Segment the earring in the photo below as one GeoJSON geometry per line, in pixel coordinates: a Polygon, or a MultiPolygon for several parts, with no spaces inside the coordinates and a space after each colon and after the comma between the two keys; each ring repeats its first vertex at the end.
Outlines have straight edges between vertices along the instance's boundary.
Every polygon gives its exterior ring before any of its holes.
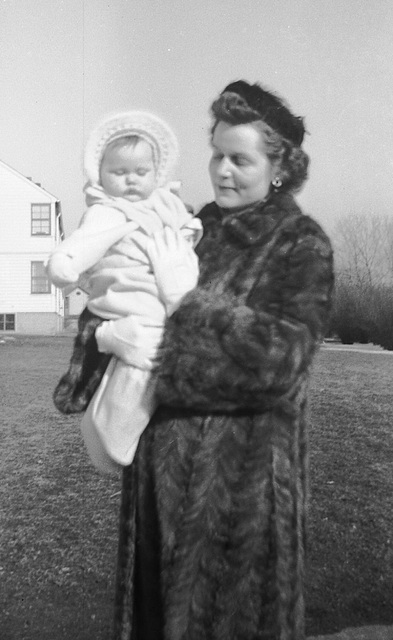
{"type": "Polygon", "coordinates": [[[272,185],[276,191],[277,190],[282,186],[282,181],[280,177],[278,176],[276,176],[272,181],[272,185]]]}

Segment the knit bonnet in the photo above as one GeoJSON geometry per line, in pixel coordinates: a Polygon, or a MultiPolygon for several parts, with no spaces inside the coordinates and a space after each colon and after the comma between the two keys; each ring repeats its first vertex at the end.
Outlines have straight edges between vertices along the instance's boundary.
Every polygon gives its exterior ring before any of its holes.
{"type": "Polygon", "coordinates": [[[167,124],[157,116],[146,112],[136,111],[130,111],[107,117],[91,132],[86,144],[84,156],[84,167],[87,180],[92,185],[98,185],[100,180],[100,165],[107,146],[115,140],[128,136],[137,136],[149,143],[153,152],[153,159],[156,170],[158,188],[166,184],[178,158],[178,144],[175,134],[167,124]]]}

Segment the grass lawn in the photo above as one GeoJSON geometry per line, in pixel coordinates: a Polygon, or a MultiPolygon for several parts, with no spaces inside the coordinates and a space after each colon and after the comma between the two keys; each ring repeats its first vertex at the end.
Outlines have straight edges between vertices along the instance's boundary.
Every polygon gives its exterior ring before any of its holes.
{"type": "Polygon", "coordinates": [[[322,349],[317,358],[311,383],[310,464],[311,488],[308,587],[308,628],[314,633],[322,633],[352,626],[371,624],[393,624],[393,378],[393,354],[385,352],[372,354],[368,353],[322,349]]]}
{"type": "MultiPolygon", "coordinates": [[[[0,593],[1,598],[0,625],[2,640],[109,640],[111,634],[116,556],[120,478],[101,477],[89,464],[79,433],[79,417],[62,417],[52,405],[51,394],[56,382],[68,363],[72,338],[22,338],[0,345],[0,381],[2,392],[0,471],[0,520],[1,524],[0,593]]],[[[307,625],[309,634],[328,633],[345,627],[366,624],[393,624],[393,507],[393,405],[392,401],[393,355],[361,353],[322,349],[316,360],[311,387],[310,457],[311,499],[307,585],[307,625]]]]}
{"type": "Polygon", "coordinates": [[[0,383],[4,400],[2,412],[2,445],[0,455],[0,520],[3,524],[1,536],[0,585],[2,605],[0,609],[0,637],[4,640],[108,640],[111,635],[119,496],[111,497],[120,489],[120,478],[101,477],[90,465],[84,450],[79,431],[80,417],[63,417],[52,405],[51,396],[55,384],[68,363],[72,342],[71,338],[36,338],[0,346],[0,383]]]}

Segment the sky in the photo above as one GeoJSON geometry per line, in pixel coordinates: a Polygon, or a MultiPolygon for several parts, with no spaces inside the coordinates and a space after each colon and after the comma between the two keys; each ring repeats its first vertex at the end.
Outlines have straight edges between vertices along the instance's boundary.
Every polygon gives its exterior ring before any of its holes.
{"type": "Polygon", "coordinates": [[[304,116],[308,133],[304,146],[311,159],[309,180],[297,198],[304,211],[319,221],[328,233],[332,233],[339,218],[349,213],[393,215],[393,2],[389,0],[241,0],[21,0],[0,0],[0,159],[46,188],[61,201],[66,235],[75,229],[84,210],[82,156],[87,134],[105,115],[131,109],[146,109],[166,119],[178,136],[182,155],[175,178],[182,180],[182,198],[197,209],[214,195],[208,178],[210,103],[229,82],[240,78],[259,83],[283,97],[297,115],[304,116]]]}

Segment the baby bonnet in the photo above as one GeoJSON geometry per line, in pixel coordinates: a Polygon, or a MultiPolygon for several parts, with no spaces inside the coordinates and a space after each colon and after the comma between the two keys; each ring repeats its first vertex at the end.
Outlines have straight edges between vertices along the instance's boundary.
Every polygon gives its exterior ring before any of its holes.
{"type": "Polygon", "coordinates": [[[87,179],[90,184],[95,185],[99,184],[99,176],[100,164],[106,148],[113,141],[125,136],[136,135],[150,144],[153,150],[153,156],[157,174],[157,186],[162,186],[166,183],[177,161],[179,152],[177,138],[167,123],[155,115],[140,111],[130,111],[107,117],[91,132],[86,144],[84,156],[84,167],[87,179]]]}

